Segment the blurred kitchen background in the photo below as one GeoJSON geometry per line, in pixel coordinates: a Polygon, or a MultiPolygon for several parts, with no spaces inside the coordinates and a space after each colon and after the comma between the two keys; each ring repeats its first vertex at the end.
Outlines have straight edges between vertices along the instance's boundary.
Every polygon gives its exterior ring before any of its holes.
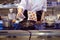
{"type": "Polygon", "coordinates": [[[40,27],[40,29],[39,28],[37,28],[38,30],[30,31],[30,32],[25,30],[25,31],[22,31],[20,30],[18,31],[16,30],[16,27],[17,27],[17,22],[16,23],[14,23],[15,28],[14,27],[15,31],[12,31],[12,30],[10,31],[9,29],[7,34],[7,31],[2,31],[3,30],[3,26],[6,26],[6,29],[8,27],[9,24],[8,23],[9,20],[8,20],[8,14],[9,14],[10,10],[8,10],[12,8],[13,9],[13,13],[17,14],[17,6],[21,0],[0,0],[0,40],[60,40],[60,30],[58,30],[56,31],[56,30],[53,30],[53,31],[38,31],[41,30],[41,29],[44,30],[45,29],[45,30],[48,29],[49,30],[49,27],[50,29],[60,29],[60,0],[47,0],[48,2],[47,3],[48,5],[47,6],[49,7],[47,8],[47,12],[46,11],[45,20],[43,21],[44,24],[40,24],[43,25],[42,28],[40,27]],[[48,23],[48,25],[46,26],[46,28],[44,26],[46,21],[46,24],[48,23]],[[21,34],[17,36],[15,34],[21,34]],[[32,33],[32,35],[31,34],[32,33]],[[51,33],[53,33],[51,34],[51,33]],[[35,34],[37,34],[35,35],[35,34]],[[50,34],[49,33],[50,33],[50,34]],[[32,36],[33,35],[33,36],[32,36]]]}
{"type": "MultiPolygon", "coordinates": [[[[47,11],[45,15],[45,21],[44,19],[43,24],[45,22],[49,24],[47,25],[49,25],[53,24],[54,28],[59,29],[60,29],[60,26],[59,23],[60,25],[60,0],[47,0],[47,5],[48,3],[47,7],[48,5],[47,10],[47,11]],[[59,26],[59,27],[56,26],[59,25],[59,26]],[[56,25],[56,23],[57,23],[57,24],[56,25]]],[[[17,6],[20,2],[22,0],[0,0],[0,20],[1,18],[0,24],[1,24],[0,28],[1,30],[3,25],[4,25],[8,26],[8,22],[5,21],[8,21],[8,15],[10,11],[9,10],[9,9],[13,9],[13,13],[16,14],[17,14],[17,6]],[[6,22],[6,23],[5,24],[5,22],[6,22]]],[[[47,27],[47,26],[46,25],[46,27],[47,27]]]]}

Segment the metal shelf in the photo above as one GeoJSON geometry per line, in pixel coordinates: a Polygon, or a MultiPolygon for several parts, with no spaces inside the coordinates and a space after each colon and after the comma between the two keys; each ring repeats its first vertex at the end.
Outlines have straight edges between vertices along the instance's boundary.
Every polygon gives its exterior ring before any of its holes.
{"type": "Polygon", "coordinates": [[[17,5],[15,4],[10,4],[4,5],[0,4],[0,8],[17,8],[17,5]]]}

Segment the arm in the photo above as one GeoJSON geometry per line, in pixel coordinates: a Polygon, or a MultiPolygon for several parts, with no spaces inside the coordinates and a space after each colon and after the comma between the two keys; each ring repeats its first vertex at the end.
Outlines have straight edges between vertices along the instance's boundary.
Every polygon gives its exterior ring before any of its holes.
{"type": "Polygon", "coordinates": [[[17,17],[21,16],[21,14],[23,11],[23,9],[21,8],[16,9],[18,10],[17,17]]]}
{"type": "Polygon", "coordinates": [[[45,13],[47,12],[42,12],[41,21],[43,21],[45,16],[45,13]]]}
{"type": "Polygon", "coordinates": [[[21,1],[18,6],[18,8],[17,11],[18,9],[17,17],[21,16],[26,7],[26,0],[21,0],[21,1]]]}
{"type": "Polygon", "coordinates": [[[47,10],[47,0],[44,0],[42,9],[43,11],[41,18],[41,20],[44,20],[45,14],[47,10]]]}

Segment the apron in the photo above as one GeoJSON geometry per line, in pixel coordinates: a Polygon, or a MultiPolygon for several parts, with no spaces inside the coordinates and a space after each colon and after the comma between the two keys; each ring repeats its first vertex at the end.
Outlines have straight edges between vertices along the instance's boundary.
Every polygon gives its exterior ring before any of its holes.
{"type": "Polygon", "coordinates": [[[23,14],[24,14],[25,17],[24,20],[28,20],[39,21],[41,20],[42,13],[43,11],[32,12],[25,10],[23,14]]]}

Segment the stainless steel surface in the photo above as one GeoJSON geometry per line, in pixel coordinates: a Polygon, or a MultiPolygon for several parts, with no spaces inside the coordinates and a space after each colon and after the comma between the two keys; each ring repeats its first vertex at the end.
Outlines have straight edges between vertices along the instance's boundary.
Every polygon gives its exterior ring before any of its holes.
{"type": "Polygon", "coordinates": [[[60,40],[60,30],[29,30],[27,31],[27,30],[0,30],[0,40],[29,40],[30,34],[29,32],[31,32],[33,34],[31,35],[31,39],[30,40],[60,40]],[[19,35],[16,35],[16,38],[12,37],[15,36],[15,34],[19,34],[19,35]],[[2,34],[1,33],[6,32],[6,34],[4,35],[2,34]],[[12,36],[9,38],[7,36],[9,36],[9,34],[12,34],[10,36],[12,36]],[[47,33],[50,33],[50,34],[47,34],[47,33]],[[7,32],[9,32],[7,33],[7,32]],[[53,34],[52,33],[53,33],[53,34]],[[59,34],[58,33],[59,33],[59,34]],[[52,35],[51,34],[52,34],[52,35]]]}
{"type": "Polygon", "coordinates": [[[37,35],[44,36],[60,36],[60,31],[58,30],[41,30],[37,31],[33,32],[35,31],[31,31],[33,36],[39,36],[37,35]]]}
{"type": "Polygon", "coordinates": [[[0,36],[8,36],[8,35],[12,36],[16,35],[17,36],[29,36],[31,31],[31,35],[34,36],[39,36],[37,35],[44,36],[60,36],[60,30],[27,30],[29,31],[25,30],[26,31],[22,30],[0,30],[0,36]],[[4,32],[5,32],[5,33],[4,34],[4,32]]]}

